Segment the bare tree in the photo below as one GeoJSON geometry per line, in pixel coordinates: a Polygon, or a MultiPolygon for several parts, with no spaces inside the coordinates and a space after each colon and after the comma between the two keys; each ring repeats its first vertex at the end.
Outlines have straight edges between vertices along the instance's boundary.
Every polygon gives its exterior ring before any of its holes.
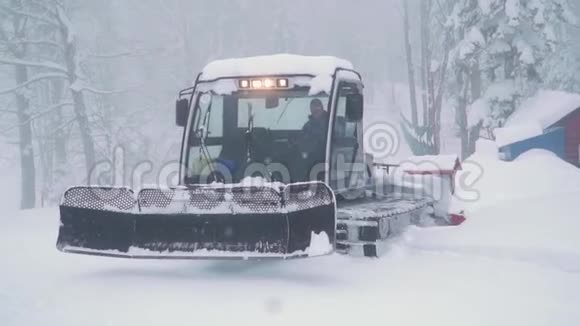
{"type": "Polygon", "coordinates": [[[70,84],[70,88],[74,105],[74,112],[79,129],[83,145],[85,160],[85,164],[88,176],[95,164],[96,160],[94,140],[91,135],[91,128],[89,122],[85,100],[83,93],[84,88],[78,84],[83,82],[78,78],[77,55],[77,41],[73,26],[63,6],[59,3],[55,1],[57,16],[57,20],[61,36],[60,40],[64,49],[64,60],[67,70],[68,80],[70,84]]]}
{"type": "MultiPolygon", "coordinates": [[[[36,174],[34,156],[34,147],[32,141],[32,125],[30,115],[30,108],[29,101],[24,92],[20,91],[29,80],[27,65],[14,64],[14,74],[16,86],[11,89],[2,91],[2,93],[10,93],[15,97],[17,110],[17,126],[19,133],[19,141],[21,176],[21,201],[20,208],[25,209],[34,208],[36,201],[36,174]]],[[[2,29],[2,25],[0,25],[0,34],[1,40],[7,44],[5,50],[17,61],[24,59],[26,54],[27,47],[24,41],[27,36],[27,26],[29,18],[22,15],[10,15],[12,24],[11,37],[8,36],[8,32],[2,29]]],[[[9,5],[2,4],[2,7],[14,8],[22,8],[22,2],[18,0],[12,0],[9,5]]]]}
{"type": "Polygon", "coordinates": [[[419,5],[420,47],[420,62],[421,100],[422,121],[419,122],[418,115],[417,92],[415,78],[415,72],[411,41],[410,11],[408,1],[402,1],[403,13],[404,34],[408,71],[409,90],[412,116],[410,122],[403,116],[403,129],[406,139],[415,155],[438,154],[441,148],[441,114],[446,83],[446,76],[451,48],[448,29],[435,17],[434,11],[433,0],[422,0],[419,5]],[[435,61],[434,51],[438,51],[438,58],[440,62],[435,61]],[[433,44],[434,40],[443,40],[442,44],[433,44]],[[431,36],[435,33],[439,33],[437,39],[431,36]]]}
{"type": "Polygon", "coordinates": [[[409,89],[411,108],[411,123],[416,126],[418,123],[418,113],[416,91],[415,77],[415,73],[412,48],[410,34],[409,9],[408,0],[401,0],[403,11],[404,37],[406,57],[408,76],[409,89]]]}
{"type": "MultiPolygon", "coordinates": [[[[28,0],[4,0],[0,5],[0,14],[11,21],[10,28],[5,25],[0,25],[0,39],[1,43],[0,64],[12,66],[14,71],[15,85],[8,89],[0,90],[0,94],[15,96],[17,123],[0,131],[5,133],[18,128],[19,134],[20,157],[22,174],[22,208],[33,208],[36,203],[37,179],[37,167],[35,163],[34,125],[37,120],[44,119],[51,122],[52,131],[48,133],[39,126],[38,157],[43,168],[44,182],[50,183],[52,160],[55,156],[60,162],[66,161],[66,137],[63,132],[65,120],[63,108],[72,106],[74,117],[82,140],[87,174],[95,163],[95,152],[85,100],[82,91],[87,88],[79,77],[76,41],[72,25],[61,2],[54,0],[43,2],[28,0]],[[67,81],[71,103],[63,96],[64,86],[63,81],[67,81]],[[33,106],[31,97],[38,98],[33,106]],[[54,140],[54,146],[44,146],[54,140]],[[53,156],[49,151],[56,151],[57,155],[53,156]]],[[[65,125],[70,125],[70,120],[65,125]]]]}

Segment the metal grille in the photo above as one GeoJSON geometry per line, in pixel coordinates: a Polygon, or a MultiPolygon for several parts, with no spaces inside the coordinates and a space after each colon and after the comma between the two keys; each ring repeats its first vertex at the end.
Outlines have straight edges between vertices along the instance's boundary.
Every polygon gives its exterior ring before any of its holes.
{"type": "Polygon", "coordinates": [[[312,182],[314,183],[309,183],[289,185],[284,189],[284,195],[286,206],[289,210],[304,210],[333,204],[334,199],[331,190],[324,183],[318,182],[312,182]]]}
{"type": "Polygon", "coordinates": [[[245,213],[270,213],[280,211],[282,205],[281,200],[281,196],[275,189],[264,187],[248,187],[218,188],[202,186],[185,189],[142,189],[137,198],[142,212],[156,212],[155,209],[163,209],[168,213],[190,213],[194,212],[201,213],[200,211],[211,213],[219,213],[225,211],[242,214],[245,213]],[[222,209],[214,210],[219,207],[222,209]]]}
{"type": "Polygon", "coordinates": [[[138,197],[139,204],[140,208],[167,208],[171,204],[173,200],[176,192],[172,189],[144,189],[139,192],[138,197]]]}
{"type": "Polygon", "coordinates": [[[186,213],[190,211],[202,210],[209,211],[221,205],[225,200],[223,190],[219,189],[204,188],[177,189],[145,189],[141,190],[138,196],[139,206],[142,212],[156,212],[156,209],[163,209],[163,213],[186,213]]]}
{"type": "Polygon", "coordinates": [[[134,193],[131,189],[125,188],[99,187],[75,187],[67,190],[64,195],[61,205],[67,207],[101,210],[110,211],[129,211],[135,208],[136,201],[134,193]]]}
{"type": "Polygon", "coordinates": [[[189,194],[189,205],[196,209],[207,210],[211,210],[217,207],[225,202],[225,190],[218,188],[208,188],[200,187],[198,188],[191,188],[187,190],[189,194]]]}
{"type": "Polygon", "coordinates": [[[142,189],[138,196],[139,206],[142,213],[152,213],[183,214],[200,210],[209,211],[218,206],[224,202],[224,195],[212,189],[192,188],[190,189],[142,189]]]}
{"type": "Polygon", "coordinates": [[[140,191],[137,197],[131,189],[125,188],[101,187],[77,187],[69,189],[65,194],[62,202],[62,206],[110,211],[129,211],[134,209],[138,203],[141,212],[151,213],[159,209],[169,213],[179,213],[196,212],[200,210],[210,212],[216,208],[229,205],[235,214],[254,213],[259,214],[280,212],[283,206],[282,195],[287,209],[294,210],[303,210],[333,204],[333,197],[331,191],[325,184],[316,182],[287,186],[281,194],[276,189],[265,187],[245,187],[223,188],[199,187],[184,189],[144,189],[140,191]]]}
{"type": "Polygon", "coordinates": [[[280,211],[282,205],[281,196],[277,191],[271,188],[263,187],[239,187],[231,189],[234,205],[243,209],[247,209],[252,212],[259,213],[270,213],[280,211]]]}

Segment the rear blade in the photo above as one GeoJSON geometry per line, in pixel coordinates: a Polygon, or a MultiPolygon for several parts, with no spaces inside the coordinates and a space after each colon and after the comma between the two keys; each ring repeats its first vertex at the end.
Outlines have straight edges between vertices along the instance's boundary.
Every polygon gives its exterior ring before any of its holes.
{"type": "Polygon", "coordinates": [[[335,202],[331,191],[324,183],[308,183],[297,185],[289,185],[282,189],[264,186],[256,187],[230,186],[193,186],[186,189],[142,189],[135,200],[133,192],[122,188],[101,188],[81,187],[68,190],[61,206],[61,227],[58,243],[59,250],[69,252],[131,258],[170,258],[174,259],[289,258],[315,256],[331,253],[334,249],[335,217],[335,202]],[[115,192],[122,192],[124,196],[111,196],[115,192]]]}

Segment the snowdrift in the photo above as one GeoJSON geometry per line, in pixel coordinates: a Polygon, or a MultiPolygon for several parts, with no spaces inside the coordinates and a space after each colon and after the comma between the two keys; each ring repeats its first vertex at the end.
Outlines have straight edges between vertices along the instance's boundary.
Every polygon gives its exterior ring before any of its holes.
{"type": "Polygon", "coordinates": [[[475,172],[478,165],[485,172],[473,187],[480,191],[480,200],[460,203],[467,210],[469,218],[461,227],[414,228],[389,244],[389,253],[380,259],[362,259],[337,255],[301,261],[269,262],[217,262],[133,261],[61,254],[54,248],[58,226],[58,211],[54,209],[16,212],[0,220],[0,248],[4,249],[0,274],[0,319],[2,325],[15,326],[40,324],[48,326],[157,325],[226,325],[239,324],[264,325],[353,325],[366,323],[401,325],[551,325],[576,325],[580,317],[580,230],[579,171],[546,152],[533,151],[508,164],[480,153],[472,157],[462,173],[475,172]]]}
{"type": "Polygon", "coordinates": [[[561,269],[570,272],[580,272],[580,215],[580,169],[563,161],[550,152],[542,150],[533,150],[521,155],[515,162],[503,162],[494,157],[477,154],[467,160],[466,169],[461,174],[482,173],[474,187],[479,193],[479,199],[471,202],[456,198],[455,209],[464,208],[469,219],[461,227],[448,229],[413,229],[405,235],[405,242],[413,247],[427,250],[448,251],[460,254],[466,254],[513,260],[520,260],[561,269]]]}

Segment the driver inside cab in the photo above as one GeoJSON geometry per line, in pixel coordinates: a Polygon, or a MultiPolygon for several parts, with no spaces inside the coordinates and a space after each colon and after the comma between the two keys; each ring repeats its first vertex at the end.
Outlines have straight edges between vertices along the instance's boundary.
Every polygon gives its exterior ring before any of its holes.
{"type": "Polygon", "coordinates": [[[310,105],[310,115],[308,120],[304,125],[302,129],[303,137],[303,158],[307,158],[315,162],[323,162],[325,154],[325,143],[328,125],[329,116],[327,111],[324,110],[324,106],[321,100],[316,98],[311,100],[310,105]]]}
{"type": "Polygon", "coordinates": [[[314,141],[324,139],[326,135],[328,122],[328,113],[324,109],[323,102],[319,99],[313,99],[310,103],[310,113],[309,120],[305,124],[302,129],[304,136],[309,139],[314,141]]]}

